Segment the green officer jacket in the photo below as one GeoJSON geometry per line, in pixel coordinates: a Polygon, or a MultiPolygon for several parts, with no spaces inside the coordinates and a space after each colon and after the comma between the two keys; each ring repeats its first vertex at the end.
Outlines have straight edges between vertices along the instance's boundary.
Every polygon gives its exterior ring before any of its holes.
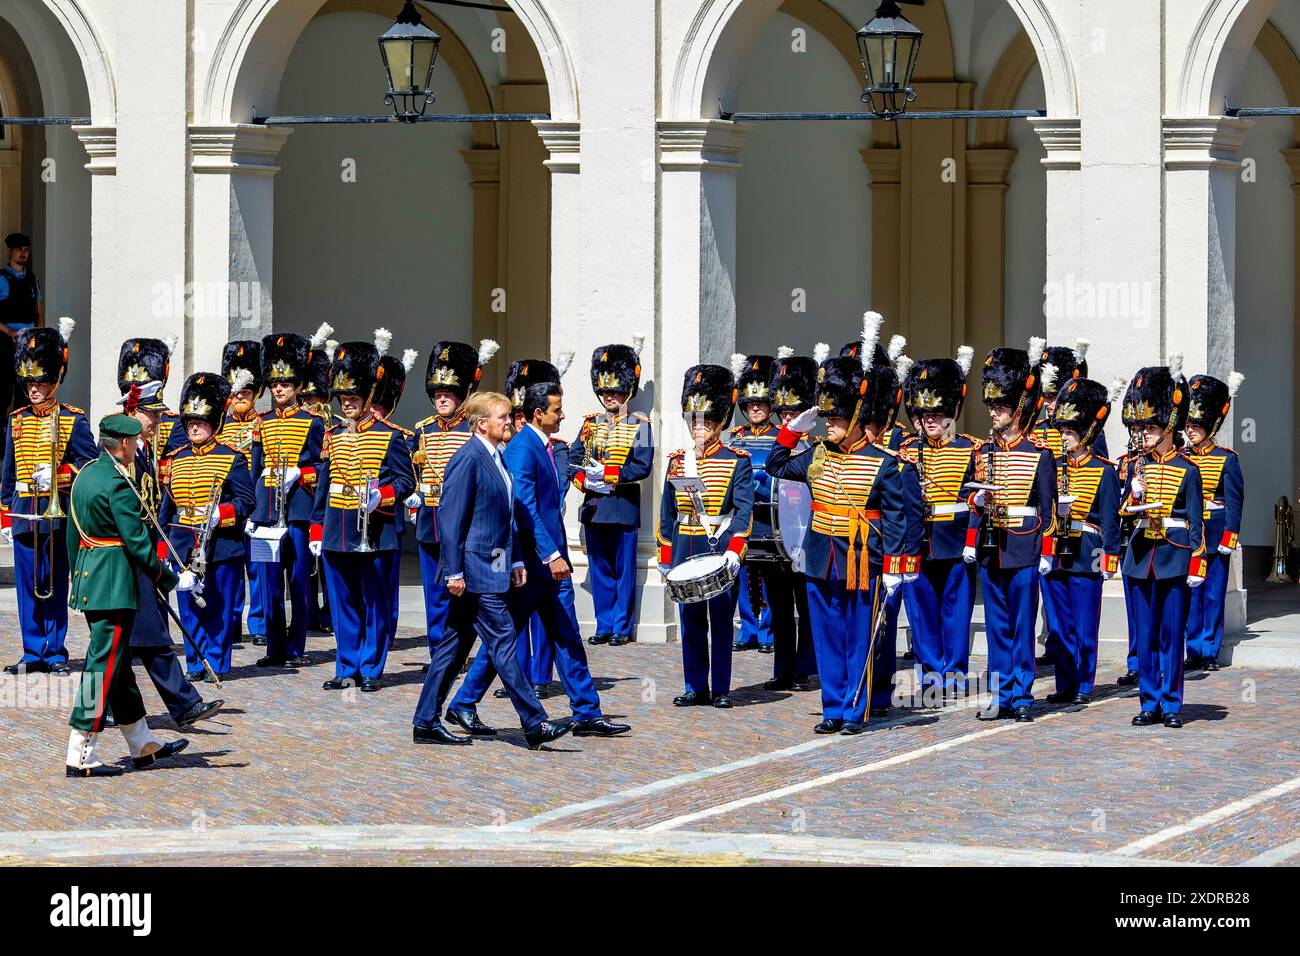
{"type": "Polygon", "coordinates": [[[141,597],[138,592],[136,567],[166,592],[174,588],[177,582],[176,574],[160,562],[141,512],[141,507],[125,476],[115,468],[115,459],[107,453],[102,454],[82,469],[73,484],[70,499],[70,514],[73,519],[67,522],[69,563],[73,568],[69,606],[80,611],[138,610],[141,597]]]}

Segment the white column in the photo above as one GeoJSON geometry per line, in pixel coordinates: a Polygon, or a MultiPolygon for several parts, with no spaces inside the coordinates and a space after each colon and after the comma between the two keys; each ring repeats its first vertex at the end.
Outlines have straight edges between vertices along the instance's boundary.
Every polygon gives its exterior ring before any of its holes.
{"type": "Polygon", "coordinates": [[[272,306],[274,218],[274,175],[280,168],[275,161],[291,130],[247,125],[190,128],[193,180],[193,281],[188,298],[190,340],[183,365],[187,371],[219,367],[222,346],[233,338],[259,338],[272,330],[272,306]]]}
{"type": "Polygon", "coordinates": [[[89,411],[93,422],[108,412],[120,396],[116,384],[116,358],[122,341],[133,334],[144,334],[149,322],[134,323],[142,328],[140,333],[123,332],[132,325],[128,312],[119,317],[116,278],[116,254],[119,247],[117,215],[117,139],[115,129],[106,127],[76,127],[75,131],[90,158],[85,167],[91,175],[91,318],[88,337],[80,339],[82,347],[88,342],[92,356],[112,356],[112,361],[94,360],[89,363],[91,382],[89,411]]]}

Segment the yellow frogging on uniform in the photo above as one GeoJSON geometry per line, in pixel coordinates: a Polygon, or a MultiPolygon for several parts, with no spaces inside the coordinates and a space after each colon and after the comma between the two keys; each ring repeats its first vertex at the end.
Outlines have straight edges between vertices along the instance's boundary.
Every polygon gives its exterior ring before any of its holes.
{"type": "Polygon", "coordinates": [[[448,420],[436,415],[416,423],[420,438],[419,447],[414,459],[419,471],[420,491],[424,506],[437,507],[440,501],[443,477],[450,459],[471,436],[471,432],[458,428],[464,421],[463,411],[459,411],[448,420]]]}
{"type": "Polygon", "coordinates": [[[329,506],[336,509],[358,511],[360,502],[358,491],[365,480],[374,480],[378,478],[392,440],[398,434],[387,429],[373,429],[371,421],[363,424],[360,430],[354,433],[339,427],[326,433],[323,457],[330,462],[330,486],[329,506]]]}
{"type": "Polygon", "coordinates": [[[187,527],[196,528],[207,524],[213,504],[220,500],[220,493],[235,460],[233,456],[226,454],[211,454],[217,443],[211,442],[189,455],[173,456],[164,481],[177,508],[177,523],[187,527]],[[214,486],[216,490],[215,502],[211,496],[214,486]]]}
{"type": "Polygon", "coordinates": [[[281,467],[297,467],[314,419],[298,416],[296,407],[262,420],[260,427],[262,448],[268,472],[262,483],[267,487],[275,487],[279,481],[274,471],[281,467]]]}
{"type": "MultiPolygon", "coordinates": [[[[38,411],[28,406],[12,414],[9,422],[13,437],[15,476],[17,482],[31,484],[33,472],[38,466],[50,464],[52,431],[51,422],[55,420],[50,408],[38,411]]],[[[58,447],[66,450],[76,421],[75,414],[81,414],[80,410],[67,406],[62,406],[62,413],[58,417],[58,447]]]]}

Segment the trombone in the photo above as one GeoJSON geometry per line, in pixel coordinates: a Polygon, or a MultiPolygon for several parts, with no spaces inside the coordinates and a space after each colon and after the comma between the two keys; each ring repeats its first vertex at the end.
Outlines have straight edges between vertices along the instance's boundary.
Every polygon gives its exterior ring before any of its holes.
{"type": "Polygon", "coordinates": [[[49,501],[45,510],[37,516],[38,522],[33,525],[33,569],[34,597],[43,601],[53,598],[55,589],[54,578],[55,534],[54,521],[66,518],[66,514],[59,499],[58,474],[63,455],[60,431],[60,405],[56,399],[50,417],[50,482],[49,501]],[[38,558],[42,549],[39,541],[39,521],[51,522],[47,533],[44,549],[46,558],[47,582],[44,591],[39,583],[39,572],[38,558]]]}

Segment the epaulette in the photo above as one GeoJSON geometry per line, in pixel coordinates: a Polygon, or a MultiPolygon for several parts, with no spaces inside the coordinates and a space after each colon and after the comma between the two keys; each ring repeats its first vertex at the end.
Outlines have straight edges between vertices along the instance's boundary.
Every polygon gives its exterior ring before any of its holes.
{"type": "Polygon", "coordinates": [[[327,429],[327,434],[332,434],[337,432],[341,428],[345,427],[347,421],[337,421],[327,429]]]}
{"type": "Polygon", "coordinates": [[[977,447],[989,440],[985,437],[977,436],[973,434],[963,433],[959,433],[959,437],[963,437],[969,440],[977,447]]]}
{"type": "Polygon", "coordinates": [[[911,435],[903,440],[900,444],[900,451],[914,446],[917,442],[919,436],[915,435],[911,435]]]}
{"type": "Polygon", "coordinates": [[[735,436],[739,435],[745,427],[744,425],[738,425],[729,430],[729,434],[735,436]]]}
{"type": "Polygon", "coordinates": [[[898,458],[898,452],[882,445],[872,445],[878,450],[887,454],[892,457],[898,458]]]}
{"type": "Polygon", "coordinates": [[[1227,446],[1220,445],[1216,445],[1216,448],[1222,449],[1226,453],[1237,457],[1237,453],[1231,448],[1227,446]]]}
{"type": "Polygon", "coordinates": [[[750,452],[742,448],[729,445],[725,445],[728,449],[738,456],[745,457],[752,457],[750,452]]]}
{"type": "Polygon", "coordinates": [[[242,456],[243,453],[237,449],[230,443],[218,441],[216,444],[218,448],[225,449],[233,454],[242,456]]]}
{"type": "Polygon", "coordinates": [[[650,425],[652,422],[651,418],[640,412],[633,412],[631,416],[639,421],[650,425]]]}
{"type": "Polygon", "coordinates": [[[1024,437],[1031,443],[1042,449],[1051,450],[1047,442],[1039,438],[1031,433],[1025,436],[1024,437]]]}
{"type": "Polygon", "coordinates": [[[592,421],[601,416],[602,412],[589,412],[584,417],[584,421],[588,422],[592,421]]]}
{"type": "Polygon", "coordinates": [[[433,424],[437,416],[435,414],[434,416],[430,416],[416,423],[415,427],[418,429],[433,424]]]}
{"type": "Polygon", "coordinates": [[[674,460],[684,458],[685,453],[685,449],[679,449],[669,454],[669,460],[674,460]]]}
{"type": "Polygon", "coordinates": [[[14,418],[18,416],[31,407],[29,406],[25,405],[14,409],[9,413],[9,418],[14,418]]]}
{"type": "Polygon", "coordinates": [[[1096,460],[1109,465],[1113,467],[1116,466],[1117,462],[1106,457],[1094,454],[1093,457],[1096,460]]]}
{"type": "Polygon", "coordinates": [[[384,418],[380,418],[379,421],[380,421],[394,431],[408,438],[413,437],[414,433],[406,428],[384,418]]]}
{"type": "Polygon", "coordinates": [[[86,415],[84,409],[71,405],[72,404],[61,403],[61,407],[64,411],[74,414],[86,415]]]}

